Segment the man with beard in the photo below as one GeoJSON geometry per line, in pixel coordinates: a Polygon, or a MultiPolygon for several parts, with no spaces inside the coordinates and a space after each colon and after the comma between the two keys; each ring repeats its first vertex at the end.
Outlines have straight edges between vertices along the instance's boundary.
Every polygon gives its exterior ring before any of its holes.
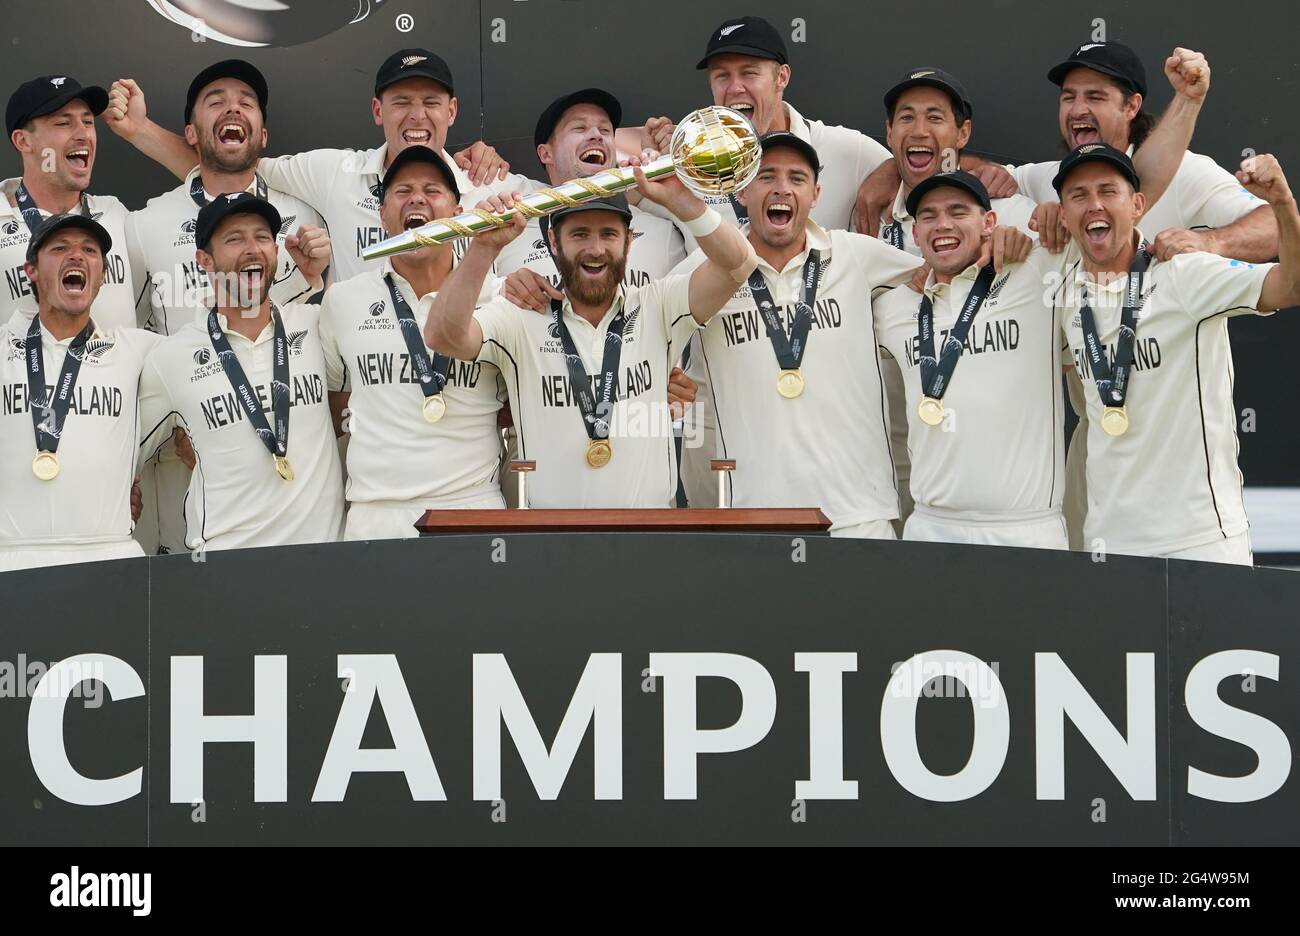
{"type": "MultiPolygon", "coordinates": [[[[504,508],[498,472],[500,450],[495,427],[504,392],[496,366],[472,360],[455,360],[427,351],[422,334],[434,298],[454,268],[453,247],[449,245],[426,246],[386,258],[382,267],[330,287],[321,309],[320,326],[332,410],[343,415],[336,431],[351,433],[346,455],[348,508],[344,538],[350,540],[415,537],[414,523],[431,508],[504,508]]],[[[452,169],[430,148],[411,145],[390,162],[380,190],[381,216],[390,235],[459,213],[459,194],[452,169]]],[[[496,281],[489,278],[475,304],[489,301],[496,281]]]]}
{"type": "MultiPolygon", "coordinates": [[[[459,111],[451,71],[445,60],[425,49],[403,49],[390,55],[377,71],[371,108],[375,124],[383,128],[385,144],[370,150],[320,149],[298,154],[261,159],[256,167],[268,186],[288,193],[314,207],[324,219],[337,245],[332,259],[334,280],[341,281],[380,264],[364,261],[362,251],[384,239],[384,232],[378,213],[377,192],[384,169],[403,148],[410,145],[430,146],[456,169],[458,189],[466,193],[478,185],[489,191],[516,190],[523,179],[507,175],[508,166],[481,140],[452,158],[444,149],[448,132],[459,111]]],[[[143,92],[133,80],[123,79],[113,84],[106,119],[112,129],[154,160],[184,179],[196,163],[194,149],[183,139],[148,119],[143,92]]]]}
{"type": "Polygon", "coordinates": [[[1128,156],[1101,142],[1079,147],[1063,160],[1054,182],[1067,228],[1083,257],[1063,285],[1057,314],[1088,404],[1087,505],[1084,542],[1093,551],[1249,564],[1252,558],[1237,458],[1236,414],[1232,396],[1232,365],[1227,323],[1229,317],[1300,305],[1300,218],[1293,195],[1275,157],[1263,155],[1244,160],[1236,177],[1243,187],[1269,204],[1279,232],[1279,264],[1254,264],[1201,252],[1175,254],[1166,262],[1152,255],[1136,223],[1145,206],[1138,176],[1128,156]]]}
{"type": "MultiPolygon", "coordinates": [[[[147,316],[145,327],[166,336],[204,315],[212,303],[211,287],[195,256],[194,233],[199,209],[221,193],[247,191],[271,201],[285,222],[277,235],[281,267],[274,271],[270,295],[280,306],[307,300],[323,290],[322,276],[330,260],[330,243],[319,215],[300,200],[268,186],[255,167],[266,144],[267,85],[264,76],[250,63],[233,59],[216,63],[200,72],[188,86],[185,109],[185,139],[199,154],[199,164],[178,188],[150,200],[146,207],[129,215],[127,231],[142,257],[149,286],[141,300],[141,316],[147,316]]],[[[141,470],[145,509],[137,532],[143,542],[163,553],[185,551],[184,499],[192,468],[169,443],[141,470]]],[[[188,443],[178,439],[179,448],[185,453],[188,443]]]]}
{"type": "Polygon", "coordinates": [[[35,317],[16,311],[0,329],[0,381],[4,388],[0,419],[0,571],[144,555],[132,537],[132,482],[137,434],[137,390],[146,357],[161,339],[149,332],[128,328],[103,328],[92,317],[105,276],[104,259],[112,249],[111,236],[101,224],[83,215],[61,214],[39,223],[28,244],[25,273],[38,306],[35,317]]]}
{"type": "Polygon", "coordinates": [[[149,458],[178,422],[192,441],[196,462],[186,500],[187,546],[196,551],[338,540],[341,532],[343,503],[341,472],[326,392],[325,367],[318,329],[318,307],[302,303],[278,307],[270,298],[271,275],[278,265],[276,236],[284,222],[272,204],[250,193],[224,193],[200,210],[196,226],[197,258],[213,284],[214,306],[203,321],[191,321],[162,342],[147,361],[141,380],[142,457],[149,458]]]}
{"type": "MultiPolygon", "coordinates": [[[[1276,256],[1278,233],[1272,210],[1240,185],[1233,176],[1208,157],[1186,151],[1169,186],[1159,197],[1150,199],[1142,225],[1155,236],[1152,246],[1156,256],[1165,261],[1178,253],[1202,251],[1256,263],[1276,256]]],[[[1085,43],[1048,72],[1048,79],[1059,87],[1058,123],[1067,150],[1099,141],[1129,154],[1144,181],[1150,176],[1141,159],[1155,121],[1142,107],[1147,93],[1145,68],[1134,51],[1120,42],[1085,43]]],[[[1039,225],[1045,241],[1059,240],[1064,231],[1057,218],[1057,201],[1052,185],[1060,163],[1051,161],[1009,167],[1020,189],[1042,205],[1039,225]]]]}
{"type": "Polygon", "coordinates": [[[921,296],[909,289],[896,289],[875,303],[875,319],[880,349],[902,365],[906,442],[911,467],[910,482],[914,509],[905,524],[902,538],[912,540],[1065,549],[1069,543],[1062,513],[1064,404],[1059,388],[1061,356],[1054,317],[1044,298],[1044,283],[1060,283],[1067,258],[1037,245],[1023,262],[1008,264],[1000,272],[981,262],[982,244],[1000,220],[983,185],[970,174],[961,171],[929,175],[910,190],[904,210],[915,220],[911,232],[930,271],[921,296]]]}
{"type": "MultiPolygon", "coordinates": [[[[664,372],[697,327],[712,316],[758,263],[748,241],[672,177],[653,183],[645,178],[639,157],[631,159],[640,193],[678,218],[697,239],[707,259],[692,274],[674,275],[631,289],[623,284],[631,235],[629,210],[623,196],[599,198],[553,213],[549,241],[562,277],[563,299],[551,299],[549,317],[518,308],[502,297],[474,310],[484,278],[502,248],[524,229],[522,211],[506,227],[478,236],[436,297],[424,331],[428,345],[461,360],[480,359],[497,365],[505,378],[518,431],[521,457],[538,463],[529,491],[531,507],[670,507],[676,488],[675,454],[664,372]]],[[[506,206],[498,196],[480,206],[499,213],[506,206]]]]}
{"type": "Polygon", "coordinates": [[[37,305],[24,267],[32,230],[52,214],[76,213],[98,221],[109,233],[114,247],[104,258],[104,284],[96,299],[96,325],[104,329],[135,327],[137,295],[144,284],[135,253],[126,231],[127,209],[116,197],[88,194],[98,149],[95,119],[107,107],[108,93],[96,86],[83,87],[74,77],[56,74],[37,77],[20,85],[9,98],[6,110],[6,131],[11,144],[21,155],[23,169],[21,177],[0,182],[0,265],[4,271],[5,286],[0,287],[0,320],[6,320],[16,309],[26,309],[29,317],[37,305]]]}

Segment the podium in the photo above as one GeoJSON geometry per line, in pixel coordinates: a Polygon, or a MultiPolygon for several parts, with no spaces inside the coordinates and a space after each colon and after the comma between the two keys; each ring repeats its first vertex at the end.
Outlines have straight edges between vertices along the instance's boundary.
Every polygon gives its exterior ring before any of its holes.
{"type": "Polygon", "coordinates": [[[829,535],[830,521],[819,508],[693,508],[593,509],[452,509],[428,510],[415,525],[421,536],[456,535],[493,533],[618,532],[718,532],[829,535]]]}

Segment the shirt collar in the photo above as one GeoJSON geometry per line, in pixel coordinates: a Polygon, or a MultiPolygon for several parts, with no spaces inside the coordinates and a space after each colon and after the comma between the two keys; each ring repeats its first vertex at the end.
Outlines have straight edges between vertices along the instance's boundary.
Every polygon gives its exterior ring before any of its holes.
{"type": "MultiPolygon", "coordinates": [[[[187,175],[182,183],[182,187],[188,195],[194,179],[199,175],[200,167],[196,165],[187,175]]],[[[243,191],[256,194],[257,186],[257,173],[255,172],[253,180],[243,191]]],[[[208,192],[204,186],[204,196],[209,202],[213,200],[213,194],[208,192]]],[[[217,193],[218,195],[227,193],[217,193]]]]}
{"type": "MultiPolygon", "coordinates": [[[[942,291],[951,288],[951,284],[938,283],[935,272],[931,270],[927,277],[924,287],[924,294],[933,298],[942,291]]],[[[981,269],[978,263],[973,263],[967,267],[953,278],[953,282],[960,281],[969,281],[973,284],[981,269]]]]}
{"type": "MultiPolygon", "coordinates": [[[[1075,268],[1074,275],[1075,284],[1086,284],[1092,289],[1102,293],[1121,293],[1127,288],[1127,276],[1123,274],[1117,275],[1107,283],[1097,283],[1093,281],[1092,275],[1086,271],[1084,264],[1081,259],[1075,268]]],[[[1146,242],[1139,228],[1134,228],[1133,235],[1135,247],[1139,248],[1146,242]]]]}
{"type": "MultiPolygon", "coordinates": [[[[609,308],[602,318],[601,324],[607,325],[612,318],[624,306],[627,296],[625,284],[620,284],[617,292],[609,308]]],[[[562,308],[562,313],[566,318],[590,324],[585,318],[576,314],[566,293],[562,308]]]]}
{"type": "Polygon", "coordinates": [[[759,266],[769,272],[775,277],[779,276],[792,269],[800,268],[805,261],[811,248],[818,250],[823,263],[829,260],[831,252],[831,241],[829,233],[809,217],[805,225],[806,241],[804,251],[792,258],[783,270],[778,271],[760,256],[758,262],[759,266]]]}
{"type": "Polygon", "coordinates": [[[904,222],[912,220],[911,216],[906,209],[906,194],[904,185],[901,181],[891,209],[891,214],[894,220],[904,222]]]}
{"type": "MultiPolygon", "coordinates": [[[[269,340],[273,336],[274,328],[274,319],[269,320],[256,339],[251,341],[241,334],[231,330],[227,316],[218,310],[217,315],[218,324],[227,337],[236,337],[250,344],[257,345],[269,340]]],[[[271,307],[273,313],[279,313],[279,307],[272,300],[271,307]]]]}
{"type": "MultiPolygon", "coordinates": [[[[27,310],[18,309],[6,323],[13,334],[25,336],[30,328],[32,320],[38,313],[27,310]]],[[[63,339],[55,339],[42,321],[39,326],[43,340],[47,340],[56,346],[68,346],[76,336],[75,334],[63,339]]],[[[92,331],[91,339],[103,338],[103,333],[96,324],[92,331]]]]}
{"type": "Polygon", "coordinates": [[[806,120],[787,102],[783,101],[782,103],[786,113],[791,133],[800,139],[811,144],[811,137],[809,128],[806,120]]]}

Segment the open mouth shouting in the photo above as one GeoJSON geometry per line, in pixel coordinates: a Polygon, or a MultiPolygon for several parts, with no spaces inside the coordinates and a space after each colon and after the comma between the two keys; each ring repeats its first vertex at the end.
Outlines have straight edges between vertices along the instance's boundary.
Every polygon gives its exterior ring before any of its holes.
{"type": "Polygon", "coordinates": [[[405,230],[411,230],[422,226],[429,223],[432,219],[429,214],[421,210],[417,209],[408,212],[403,215],[402,223],[405,230]]]}
{"type": "Polygon", "coordinates": [[[1067,125],[1072,148],[1091,143],[1101,142],[1101,136],[1100,131],[1095,122],[1090,118],[1071,118],[1067,125]]]}
{"type": "Polygon", "coordinates": [[[218,125],[216,132],[216,137],[219,144],[235,147],[242,146],[248,137],[248,128],[238,120],[229,120],[218,125]]]}
{"type": "Polygon", "coordinates": [[[1112,227],[1107,220],[1099,218],[1087,222],[1084,227],[1084,238],[1089,244],[1099,247],[1105,245],[1110,238],[1112,227]]]}
{"type": "Polygon", "coordinates": [[[774,198],[767,205],[765,209],[765,216],[769,225],[778,230],[787,230],[794,220],[794,207],[792,202],[784,198],[774,198]]]}
{"type": "Polygon", "coordinates": [[[913,144],[906,147],[905,158],[909,168],[918,173],[927,172],[931,167],[935,158],[935,150],[930,146],[919,144],[913,144]]]}
{"type": "Polygon", "coordinates": [[[732,102],[728,102],[725,106],[737,112],[752,122],[754,114],[754,104],[746,100],[739,100],[732,102]]]}
{"type": "Polygon", "coordinates": [[[404,143],[408,145],[413,145],[432,146],[432,132],[427,129],[410,128],[402,131],[401,136],[404,143]]]}
{"type": "Polygon", "coordinates": [[[578,160],[586,166],[603,167],[607,164],[608,160],[607,154],[604,148],[600,146],[592,146],[580,151],[578,155],[578,160]]]}
{"type": "Polygon", "coordinates": [[[71,267],[64,270],[60,277],[60,285],[64,293],[73,298],[81,298],[87,294],[88,284],[88,278],[86,270],[78,267],[71,267]]]}
{"type": "Polygon", "coordinates": [[[578,264],[578,269],[581,275],[594,279],[602,278],[609,267],[608,260],[602,259],[581,259],[578,264]]]}
{"type": "Polygon", "coordinates": [[[261,298],[265,271],[265,265],[260,261],[252,261],[240,267],[238,271],[238,285],[240,298],[249,301],[261,298]]]}
{"type": "Polygon", "coordinates": [[[952,235],[939,235],[931,239],[930,244],[931,250],[937,255],[941,256],[949,254],[958,250],[961,245],[960,239],[952,235]]]}
{"type": "Polygon", "coordinates": [[[70,167],[75,171],[83,173],[89,171],[90,157],[90,149],[84,146],[80,146],[69,151],[65,154],[65,158],[70,167]]]}

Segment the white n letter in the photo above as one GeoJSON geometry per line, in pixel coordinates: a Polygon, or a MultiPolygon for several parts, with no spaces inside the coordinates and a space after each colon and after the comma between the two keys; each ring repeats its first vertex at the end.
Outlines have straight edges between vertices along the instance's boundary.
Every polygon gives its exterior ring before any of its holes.
{"type": "Polygon", "coordinates": [[[1057,653],[1035,653],[1035,731],[1037,799],[1042,800],[1061,800],[1065,799],[1064,778],[1064,723],[1067,716],[1133,799],[1139,801],[1156,799],[1155,660],[1153,653],[1127,653],[1126,658],[1126,721],[1128,737],[1120,734],[1057,653]]]}

